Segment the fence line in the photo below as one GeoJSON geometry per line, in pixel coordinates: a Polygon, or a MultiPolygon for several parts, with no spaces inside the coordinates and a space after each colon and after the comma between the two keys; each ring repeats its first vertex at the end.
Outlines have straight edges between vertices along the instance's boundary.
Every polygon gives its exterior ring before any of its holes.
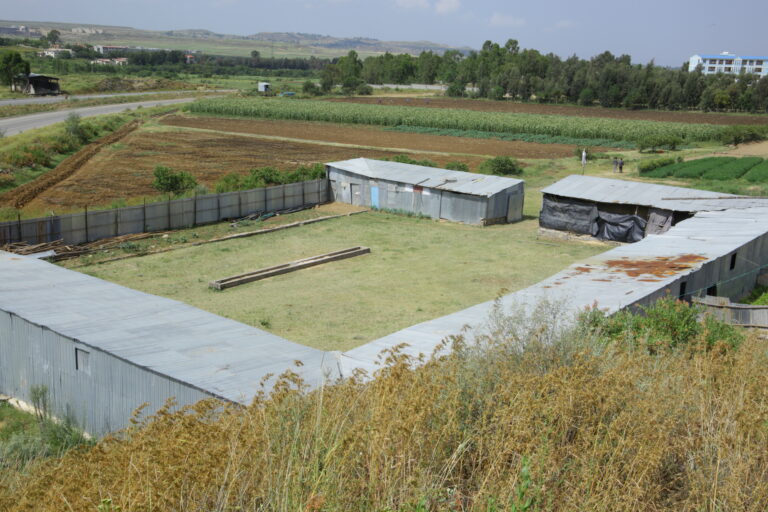
{"type": "Polygon", "coordinates": [[[121,235],[186,228],[259,213],[274,212],[297,207],[321,204],[328,201],[328,180],[320,179],[263,188],[217,194],[210,194],[121,208],[88,211],[87,206],[83,212],[0,223],[0,245],[21,242],[36,244],[61,240],[66,244],[73,245],[121,235]]]}

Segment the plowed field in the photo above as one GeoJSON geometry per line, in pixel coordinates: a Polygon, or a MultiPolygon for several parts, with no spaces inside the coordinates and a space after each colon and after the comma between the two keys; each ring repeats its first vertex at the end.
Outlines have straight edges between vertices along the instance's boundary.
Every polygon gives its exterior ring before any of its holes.
{"type": "Polygon", "coordinates": [[[377,128],[320,123],[264,120],[244,120],[201,117],[172,116],[162,120],[163,127],[144,127],[124,138],[117,144],[107,146],[69,177],[45,190],[25,205],[27,212],[61,212],[86,207],[107,206],[115,200],[158,196],[152,185],[154,168],[158,165],[166,165],[178,171],[189,171],[200,184],[213,190],[217,180],[231,172],[245,172],[255,167],[274,166],[284,170],[292,170],[298,166],[360,157],[383,158],[405,153],[416,159],[428,159],[442,165],[450,161],[462,161],[474,169],[489,156],[502,155],[529,158],[558,158],[573,155],[574,147],[569,145],[545,144],[400,133],[377,128]]]}
{"type": "Polygon", "coordinates": [[[574,155],[575,146],[560,144],[541,144],[516,141],[506,141],[491,139],[478,139],[448,136],[419,134],[390,131],[375,127],[314,122],[267,120],[230,119],[203,117],[170,116],[163,120],[163,124],[212,130],[295,138],[333,143],[348,144],[381,148],[444,153],[459,155],[476,155],[484,157],[503,155],[521,158],[560,158],[574,155]]]}
{"type": "Polygon", "coordinates": [[[573,116],[674,122],[696,124],[700,123],[720,125],[761,125],[768,124],[768,115],[752,115],[712,113],[632,110],[545,104],[521,103],[505,101],[478,100],[442,98],[362,97],[352,97],[348,98],[331,98],[326,101],[335,101],[359,103],[422,107],[460,109],[490,112],[498,112],[573,116]]]}

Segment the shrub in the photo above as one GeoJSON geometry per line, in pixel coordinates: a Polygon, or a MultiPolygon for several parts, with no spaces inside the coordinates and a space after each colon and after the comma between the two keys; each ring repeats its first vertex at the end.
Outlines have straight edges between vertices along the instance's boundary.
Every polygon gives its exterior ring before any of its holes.
{"type": "Polygon", "coordinates": [[[479,168],[480,171],[490,174],[505,176],[512,175],[520,175],[523,173],[523,169],[517,161],[507,156],[499,156],[487,160],[482,163],[479,168]]]}
{"type": "Polygon", "coordinates": [[[235,191],[243,189],[242,186],[243,177],[237,173],[230,173],[221,178],[216,182],[215,189],[215,193],[222,193],[235,191]]]}
{"type": "Polygon", "coordinates": [[[444,168],[446,169],[467,172],[471,171],[470,170],[468,165],[462,162],[456,161],[452,161],[445,164],[444,168]]]}
{"type": "Polygon", "coordinates": [[[741,143],[757,141],[765,139],[768,131],[765,127],[751,126],[727,126],[720,132],[719,139],[722,143],[727,144],[737,145],[741,143]]]}
{"type": "Polygon", "coordinates": [[[86,142],[90,136],[85,126],[81,122],[81,117],[75,112],[69,114],[65,121],[65,134],[67,135],[81,144],[86,142]]]}
{"type": "Polygon", "coordinates": [[[169,167],[159,165],[155,167],[154,174],[155,179],[152,186],[159,191],[165,193],[171,193],[175,195],[179,195],[186,191],[194,188],[197,184],[195,178],[190,174],[183,171],[175,172],[169,167]]]}
{"type": "Polygon", "coordinates": [[[644,150],[649,149],[654,152],[655,152],[657,148],[666,148],[670,150],[675,150],[683,141],[680,137],[673,135],[650,134],[644,136],[637,140],[638,149],[642,152],[644,150]]]}
{"type": "Polygon", "coordinates": [[[466,90],[466,85],[461,82],[452,82],[446,90],[445,95],[451,97],[461,97],[465,96],[466,90]]]}
{"type": "Polygon", "coordinates": [[[322,94],[322,90],[320,88],[313,80],[308,80],[303,83],[302,88],[303,93],[312,96],[318,96],[322,94]]]}
{"type": "Polygon", "coordinates": [[[638,165],[639,174],[643,175],[655,169],[662,167],[668,166],[676,163],[676,159],[671,157],[665,158],[650,160],[641,161],[638,165]]]}
{"type": "Polygon", "coordinates": [[[370,85],[363,83],[359,85],[358,85],[355,92],[359,95],[372,95],[373,93],[373,89],[370,85]]]}
{"type": "MultiPolygon", "coordinates": [[[[421,160],[417,160],[410,157],[406,155],[397,155],[391,159],[396,162],[414,165],[418,165],[428,167],[434,167],[436,168],[440,166],[435,162],[427,159],[421,160]]],[[[382,160],[388,160],[387,158],[382,160]]]]}

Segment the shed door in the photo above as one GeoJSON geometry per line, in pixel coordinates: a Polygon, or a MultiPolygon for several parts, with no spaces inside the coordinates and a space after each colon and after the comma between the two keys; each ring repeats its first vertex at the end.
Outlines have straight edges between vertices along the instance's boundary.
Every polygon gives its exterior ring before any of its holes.
{"type": "Polygon", "coordinates": [[[370,190],[371,192],[371,206],[374,208],[378,208],[380,207],[379,202],[379,187],[377,186],[371,186],[370,190]]]}
{"type": "Polygon", "coordinates": [[[360,188],[359,184],[350,183],[351,199],[351,204],[355,205],[360,206],[362,205],[360,188]]]}

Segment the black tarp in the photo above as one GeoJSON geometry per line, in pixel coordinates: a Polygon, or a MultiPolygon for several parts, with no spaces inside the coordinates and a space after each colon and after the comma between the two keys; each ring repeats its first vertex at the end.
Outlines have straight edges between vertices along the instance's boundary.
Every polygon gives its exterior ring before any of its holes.
{"type": "Polygon", "coordinates": [[[595,236],[598,228],[597,224],[598,214],[597,207],[593,204],[582,201],[555,196],[545,195],[539,219],[540,227],[595,236]]]}
{"type": "Polygon", "coordinates": [[[599,211],[597,221],[597,232],[596,237],[602,240],[633,243],[643,239],[646,225],[646,221],[642,218],[636,215],[617,214],[599,211]]]}

